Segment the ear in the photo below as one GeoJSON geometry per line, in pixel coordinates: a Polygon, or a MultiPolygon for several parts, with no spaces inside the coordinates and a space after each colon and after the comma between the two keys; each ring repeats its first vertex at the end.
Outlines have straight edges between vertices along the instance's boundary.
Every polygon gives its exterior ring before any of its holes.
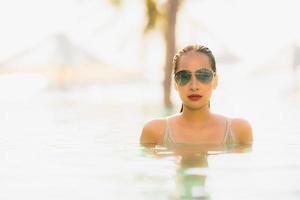
{"type": "Polygon", "coordinates": [[[216,74],[213,81],[213,89],[216,89],[218,85],[218,75],[216,74]]]}

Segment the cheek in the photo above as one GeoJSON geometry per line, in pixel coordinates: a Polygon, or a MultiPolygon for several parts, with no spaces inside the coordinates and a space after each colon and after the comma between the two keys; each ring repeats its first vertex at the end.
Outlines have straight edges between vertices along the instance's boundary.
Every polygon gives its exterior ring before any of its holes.
{"type": "Polygon", "coordinates": [[[213,86],[209,86],[206,91],[206,93],[209,99],[212,95],[213,91],[213,86]]]}
{"type": "Polygon", "coordinates": [[[186,96],[187,91],[186,87],[178,86],[177,87],[177,91],[180,97],[182,98],[186,96]]]}
{"type": "Polygon", "coordinates": [[[213,85],[207,85],[205,88],[205,92],[209,94],[210,93],[212,93],[213,89],[213,85]]]}
{"type": "Polygon", "coordinates": [[[205,92],[207,101],[208,100],[210,100],[212,96],[213,92],[213,88],[212,87],[208,87],[206,91],[205,92]]]}

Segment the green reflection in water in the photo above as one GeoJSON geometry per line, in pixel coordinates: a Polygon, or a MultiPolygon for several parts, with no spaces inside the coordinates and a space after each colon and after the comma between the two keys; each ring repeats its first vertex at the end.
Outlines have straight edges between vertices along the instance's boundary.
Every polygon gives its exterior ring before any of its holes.
{"type": "Polygon", "coordinates": [[[143,152],[145,156],[156,157],[156,158],[171,157],[169,156],[175,157],[177,162],[176,167],[175,190],[170,194],[171,198],[169,199],[178,199],[182,200],[193,199],[198,199],[205,200],[212,199],[210,193],[206,190],[205,183],[207,179],[206,169],[207,170],[209,166],[208,157],[219,154],[232,153],[247,153],[252,151],[252,144],[242,145],[202,145],[204,144],[198,145],[177,144],[170,147],[158,146],[149,146],[143,148],[143,152]]]}
{"type": "Polygon", "coordinates": [[[207,177],[205,174],[202,174],[196,171],[192,171],[192,169],[203,168],[204,168],[208,167],[207,154],[202,152],[195,155],[193,155],[185,156],[181,157],[176,170],[176,176],[177,174],[176,181],[176,196],[180,198],[181,199],[190,199],[197,198],[206,199],[210,199],[209,193],[205,191],[205,181],[207,177]]]}

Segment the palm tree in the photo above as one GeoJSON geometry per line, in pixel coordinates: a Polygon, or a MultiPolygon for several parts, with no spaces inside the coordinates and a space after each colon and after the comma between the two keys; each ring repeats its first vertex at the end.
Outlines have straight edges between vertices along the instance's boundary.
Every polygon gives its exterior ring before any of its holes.
{"type": "MultiPolygon", "coordinates": [[[[170,96],[171,94],[171,88],[172,60],[175,52],[176,46],[176,17],[178,8],[181,0],[167,0],[162,4],[158,4],[157,0],[145,0],[145,3],[147,15],[147,23],[143,30],[145,34],[151,30],[158,29],[163,35],[165,43],[165,53],[164,76],[163,84],[164,96],[164,104],[167,109],[171,109],[173,107],[170,96]]],[[[108,0],[113,4],[118,6],[121,4],[122,0],[108,0]]]]}
{"type": "Polygon", "coordinates": [[[166,0],[165,4],[161,5],[163,7],[159,8],[156,0],[145,0],[147,12],[147,16],[148,22],[145,28],[145,32],[157,28],[157,25],[160,21],[162,25],[159,28],[162,33],[164,37],[165,44],[166,50],[165,54],[164,75],[163,85],[164,95],[164,104],[166,108],[171,108],[173,107],[170,96],[171,92],[171,85],[172,63],[172,59],[174,55],[176,48],[176,19],[177,11],[179,6],[180,0],[166,0]]]}

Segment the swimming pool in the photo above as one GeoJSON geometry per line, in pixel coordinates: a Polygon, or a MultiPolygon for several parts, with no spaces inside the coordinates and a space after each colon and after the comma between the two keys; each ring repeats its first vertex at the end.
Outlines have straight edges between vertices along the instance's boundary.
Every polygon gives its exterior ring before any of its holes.
{"type": "MultiPolygon", "coordinates": [[[[62,92],[56,91],[41,91],[25,99],[1,100],[1,117],[0,154],[1,158],[0,177],[1,199],[65,199],[194,199],[300,199],[300,159],[299,105],[297,97],[274,98],[277,94],[258,99],[239,100],[242,104],[229,108],[223,108],[215,103],[215,108],[223,111],[238,110],[246,104],[261,103],[254,109],[248,110],[247,116],[253,125],[255,142],[251,151],[237,153],[224,151],[219,149],[201,150],[192,150],[188,148],[182,148],[179,152],[188,151],[192,157],[177,156],[174,150],[159,148],[155,149],[155,155],[139,145],[138,140],[141,128],[146,121],[159,115],[163,115],[160,103],[160,93],[139,93],[142,89],[135,86],[114,85],[114,86],[93,87],[62,92]],[[123,97],[127,92],[139,95],[123,97]]],[[[157,86],[149,89],[149,85],[138,86],[153,91],[159,91],[157,86]]],[[[224,106],[232,96],[223,101],[224,106]]],[[[257,90],[257,94],[262,94],[257,90]]]]}

